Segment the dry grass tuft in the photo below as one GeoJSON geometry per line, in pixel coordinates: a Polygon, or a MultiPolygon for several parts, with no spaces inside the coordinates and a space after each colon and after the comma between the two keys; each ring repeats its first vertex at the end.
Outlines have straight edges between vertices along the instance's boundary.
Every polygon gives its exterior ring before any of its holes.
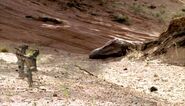
{"type": "Polygon", "coordinates": [[[141,51],[137,51],[139,50],[132,49],[131,51],[127,56],[128,59],[130,60],[139,59],[143,56],[143,52],[141,51]]]}
{"type": "Polygon", "coordinates": [[[7,53],[8,51],[8,49],[6,48],[2,48],[1,47],[0,52],[7,53]]]}

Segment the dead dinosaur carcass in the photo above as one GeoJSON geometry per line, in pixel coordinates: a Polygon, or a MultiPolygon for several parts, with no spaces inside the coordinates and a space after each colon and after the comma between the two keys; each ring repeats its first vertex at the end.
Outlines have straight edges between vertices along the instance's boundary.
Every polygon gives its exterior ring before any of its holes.
{"type": "Polygon", "coordinates": [[[133,43],[123,40],[119,39],[115,39],[113,40],[112,40],[108,42],[103,46],[92,51],[89,56],[90,59],[104,59],[110,57],[118,57],[123,56],[127,54],[127,52],[131,50],[131,48],[137,48],[136,45],[138,43],[133,43]]]}
{"type": "Polygon", "coordinates": [[[143,51],[143,54],[148,55],[152,55],[152,56],[161,54],[166,53],[168,49],[175,46],[177,47],[181,47],[185,46],[185,17],[182,17],[174,19],[170,22],[168,29],[159,36],[159,38],[151,41],[147,41],[140,43],[133,43],[123,40],[115,39],[108,42],[103,46],[92,51],[89,56],[90,59],[104,59],[110,57],[116,57],[125,56],[128,52],[129,51],[134,50],[132,49],[143,51]]]}

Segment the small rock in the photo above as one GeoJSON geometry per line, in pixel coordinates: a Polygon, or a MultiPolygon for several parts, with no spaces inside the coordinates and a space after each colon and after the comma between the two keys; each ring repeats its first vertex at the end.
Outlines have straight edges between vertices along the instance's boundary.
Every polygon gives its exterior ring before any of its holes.
{"type": "Polygon", "coordinates": [[[159,90],[155,87],[153,86],[150,88],[150,92],[154,92],[159,90]]]}
{"type": "Polygon", "coordinates": [[[182,12],[185,12],[185,9],[182,9],[182,12]]]}
{"type": "Polygon", "coordinates": [[[155,5],[151,5],[149,6],[148,7],[148,8],[153,9],[157,8],[156,7],[155,5]]]}
{"type": "Polygon", "coordinates": [[[46,88],[44,86],[40,86],[39,88],[44,91],[46,91],[46,88]]]}
{"type": "Polygon", "coordinates": [[[129,70],[126,68],[122,69],[125,70],[129,70]]]}
{"type": "Polygon", "coordinates": [[[154,74],[154,77],[158,77],[158,75],[156,74],[154,74]]]}
{"type": "Polygon", "coordinates": [[[56,49],[53,50],[58,53],[60,52],[56,49]]]}
{"type": "Polygon", "coordinates": [[[58,78],[60,77],[56,75],[56,76],[53,77],[58,78]]]}
{"type": "Polygon", "coordinates": [[[57,97],[58,96],[55,92],[53,95],[53,97],[57,97]]]}

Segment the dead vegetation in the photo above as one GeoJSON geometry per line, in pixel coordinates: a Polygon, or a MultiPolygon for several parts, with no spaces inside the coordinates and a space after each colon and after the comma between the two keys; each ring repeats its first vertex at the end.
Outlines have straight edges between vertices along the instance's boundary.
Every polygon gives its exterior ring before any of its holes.
{"type": "Polygon", "coordinates": [[[113,13],[113,21],[124,24],[129,25],[130,24],[129,19],[129,17],[127,15],[119,13],[115,13],[114,15],[113,13]]]}
{"type": "Polygon", "coordinates": [[[8,49],[6,48],[2,48],[1,47],[0,52],[7,53],[8,51],[8,49]]]}

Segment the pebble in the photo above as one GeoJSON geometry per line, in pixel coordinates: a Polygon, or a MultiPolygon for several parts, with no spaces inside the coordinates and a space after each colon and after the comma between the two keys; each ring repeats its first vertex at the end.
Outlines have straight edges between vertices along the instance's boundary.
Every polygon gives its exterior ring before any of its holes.
{"type": "Polygon", "coordinates": [[[153,86],[150,88],[150,92],[154,92],[159,90],[155,87],[153,86]]]}

